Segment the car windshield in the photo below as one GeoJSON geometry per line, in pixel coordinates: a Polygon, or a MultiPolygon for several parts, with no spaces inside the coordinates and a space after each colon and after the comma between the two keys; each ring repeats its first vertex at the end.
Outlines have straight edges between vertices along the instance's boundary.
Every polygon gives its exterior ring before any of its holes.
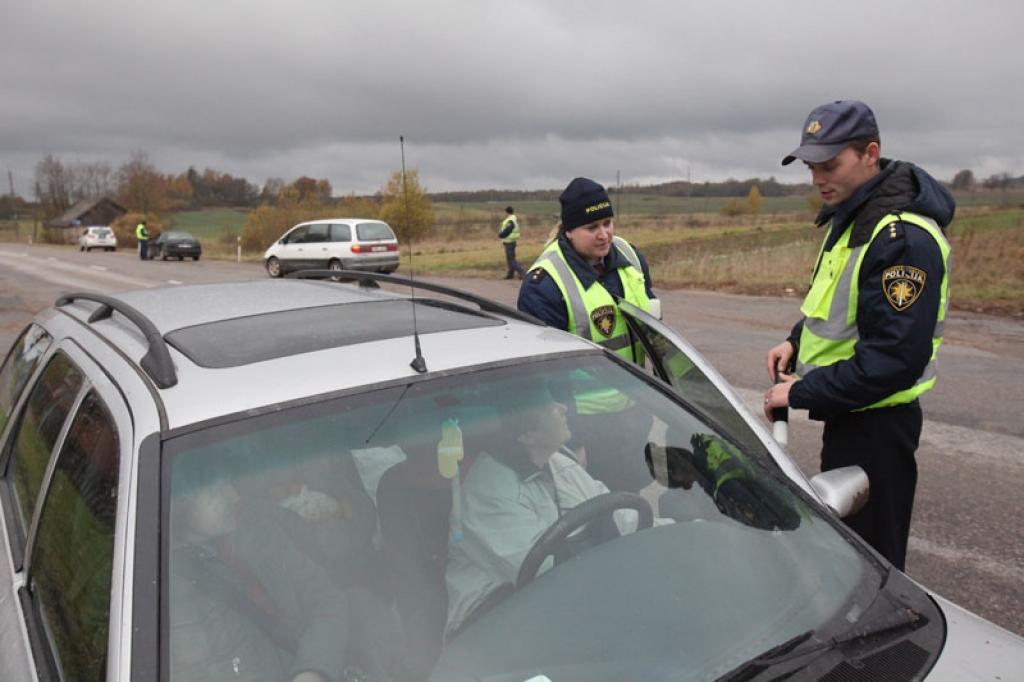
{"type": "Polygon", "coordinates": [[[165,233],[164,240],[189,240],[193,239],[192,235],[189,233],[181,231],[172,231],[165,233]]]}
{"type": "Polygon", "coordinates": [[[90,231],[92,234],[98,237],[106,237],[111,235],[111,230],[108,228],[91,228],[90,231]]]}
{"type": "Polygon", "coordinates": [[[165,442],[164,507],[169,510],[163,553],[169,677],[173,680],[208,679],[216,670],[261,671],[270,679],[285,679],[294,670],[363,671],[372,679],[435,680],[618,679],[708,679],[724,673],[751,657],[812,628],[822,632],[857,620],[881,583],[881,573],[777,469],[764,451],[751,452],[658,383],[600,353],[483,369],[274,410],[187,432],[165,442]]]}
{"type": "Polygon", "coordinates": [[[391,229],[387,224],[380,222],[367,222],[357,224],[356,229],[357,236],[360,241],[389,240],[394,240],[395,236],[391,229]]]}

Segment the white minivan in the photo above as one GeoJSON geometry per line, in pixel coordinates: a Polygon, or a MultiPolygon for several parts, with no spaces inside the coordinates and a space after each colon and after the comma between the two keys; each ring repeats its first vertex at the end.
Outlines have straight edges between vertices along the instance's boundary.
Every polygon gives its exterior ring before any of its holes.
{"type": "Polygon", "coordinates": [[[400,258],[397,238],[388,224],[378,220],[355,218],[334,218],[302,222],[293,227],[267,249],[264,255],[265,266],[270,277],[279,277],[290,271],[309,269],[356,270],[386,273],[392,273],[398,268],[400,258]]]}

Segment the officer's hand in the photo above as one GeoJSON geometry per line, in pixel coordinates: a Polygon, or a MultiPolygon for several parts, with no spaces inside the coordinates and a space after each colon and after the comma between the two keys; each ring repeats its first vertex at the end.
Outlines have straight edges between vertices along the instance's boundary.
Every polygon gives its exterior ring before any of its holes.
{"type": "Polygon", "coordinates": [[[784,370],[789,364],[792,359],[794,353],[794,349],[791,343],[787,340],[772,348],[768,353],[766,357],[766,363],[769,377],[773,384],[776,380],[776,372],[784,370]]]}
{"type": "Polygon", "coordinates": [[[769,422],[773,421],[772,410],[778,408],[789,407],[789,393],[792,386],[797,380],[796,376],[784,374],[780,372],[778,376],[779,383],[772,386],[766,391],[763,406],[765,417],[769,422]]]}

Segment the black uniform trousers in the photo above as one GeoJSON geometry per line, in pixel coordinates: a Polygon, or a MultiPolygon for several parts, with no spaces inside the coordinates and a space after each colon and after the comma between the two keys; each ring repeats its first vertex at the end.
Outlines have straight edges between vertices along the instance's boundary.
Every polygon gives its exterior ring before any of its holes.
{"type": "Polygon", "coordinates": [[[918,446],[923,420],[920,403],[916,400],[909,404],[842,414],[825,420],[821,458],[822,472],[853,464],[861,466],[868,476],[870,486],[869,501],[859,512],[844,519],[845,523],[895,566],[904,571],[917,475],[915,452],[918,446]]]}
{"type": "Polygon", "coordinates": [[[503,242],[503,244],[506,260],[507,270],[506,279],[511,279],[515,275],[522,279],[524,275],[524,269],[519,263],[516,258],[516,248],[517,242],[503,242]]]}

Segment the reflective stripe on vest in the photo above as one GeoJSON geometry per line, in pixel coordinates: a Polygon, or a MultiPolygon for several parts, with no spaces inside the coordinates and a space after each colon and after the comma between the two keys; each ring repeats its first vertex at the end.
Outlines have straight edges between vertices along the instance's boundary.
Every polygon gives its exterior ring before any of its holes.
{"type": "MultiPolygon", "coordinates": [[[[564,257],[556,240],[547,247],[532,267],[541,267],[552,276],[560,290],[566,304],[569,322],[569,331],[581,337],[595,342],[629,360],[642,357],[638,350],[631,347],[627,326],[611,294],[598,281],[586,291],[564,257]],[[612,306],[615,312],[615,319],[612,332],[608,337],[600,332],[591,318],[591,312],[603,306],[612,306]]],[[[616,269],[623,287],[624,298],[645,311],[650,308],[643,273],[638,256],[630,244],[620,237],[613,237],[613,245],[630,266],[616,269]]]]}
{"type": "Polygon", "coordinates": [[[867,409],[909,403],[933,387],[937,376],[936,357],[942,342],[944,323],[949,303],[950,246],[938,225],[931,219],[913,213],[887,214],[876,224],[869,242],[852,249],[848,247],[853,225],[848,226],[831,251],[820,251],[817,270],[801,308],[805,317],[797,361],[797,374],[803,376],[815,369],[833,364],[853,357],[859,336],[856,320],[859,292],[858,283],[861,265],[869,246],[885,227],[899,221],[917,225],[930,234],[939,245],[944,264],[936,326],[932,340],[932,352],[928,365],[912,387],[895,393],[862,409],[867,409]]]}
{"type": "Polygon", "coordinates": [[[502,243],[509,243],[516,242],[520,236],[520,230],[516,215],[511,215],[503,221],[501,229],[503,231],[507,226],[510,221],[513,223],[513,229],[507,236],[502,239],[502,243]]]}

